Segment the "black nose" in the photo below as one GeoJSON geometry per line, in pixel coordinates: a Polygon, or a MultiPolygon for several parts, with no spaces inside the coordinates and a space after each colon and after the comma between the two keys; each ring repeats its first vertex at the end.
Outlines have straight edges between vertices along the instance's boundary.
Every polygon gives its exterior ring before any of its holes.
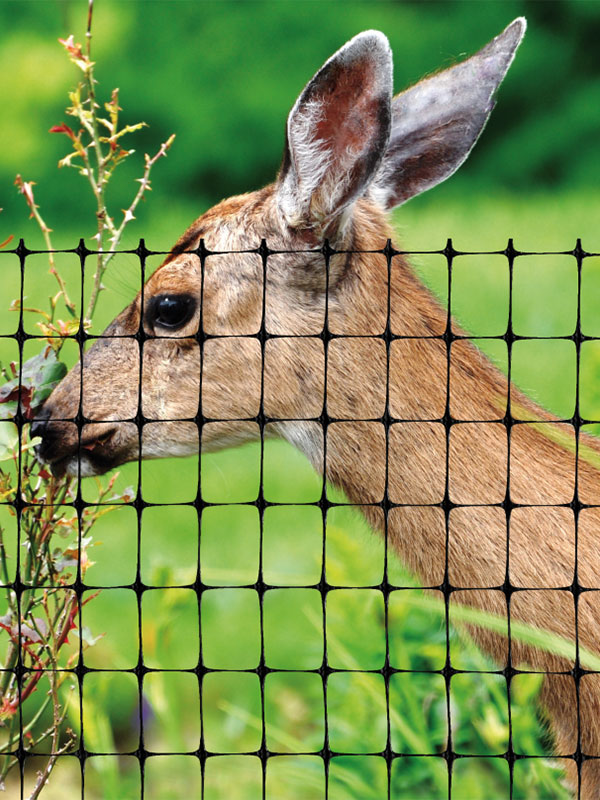
{"type": "Polygon", "coordinates": [[[41,437],[42,441],[34,447],[34,451],[38,459],[46,462],[49,450],[51,437],[48,422],[51,415],[49,409],[43,408],[36,413],[36,419],[31,423],[30,434],[31,438],[41,437]]]}
{"type": "Polygon", "coordinates": [[[31,438],[39,437],[43,437],[47,429],[47,423],[51,413],[46,409],[42,409],[36,416],[35,421],[31,424],[30,433],[31,438]]]}

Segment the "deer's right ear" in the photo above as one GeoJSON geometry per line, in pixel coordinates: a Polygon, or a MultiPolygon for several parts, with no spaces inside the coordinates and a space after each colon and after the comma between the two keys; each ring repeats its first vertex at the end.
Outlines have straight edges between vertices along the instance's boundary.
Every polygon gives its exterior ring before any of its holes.
{"type": "Polygon", "coordinates": [[[392,87],[392,56],[387,38],[378,31],[366,31],[353,38],[328,60],[303,90],[288,117],[286,148],[277,186],[277,201],[287,224],[296,229],[310,231],[318,237],[334,237],[344,220],[344,213],[365,190],[377,172],[389,141],[390,131],[392,87]]]}

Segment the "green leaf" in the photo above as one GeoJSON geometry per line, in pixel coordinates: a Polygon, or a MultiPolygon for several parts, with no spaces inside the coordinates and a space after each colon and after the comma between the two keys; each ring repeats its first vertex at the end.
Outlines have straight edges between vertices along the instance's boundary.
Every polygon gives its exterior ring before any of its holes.
{"type": "Polygon", "coordinates": [[[21,404],[27,415],[32,415],[43,403],[66,374],[67,370],[66,366],[58,360],[53,348],[46,348],[43,352],[30,359],[22,365],[20,380],[18,376],[0,387],[0,417],[12,416],[16,410],[16,403],[19,385],[21,388],[21,404]]]}
{"type": "Polygon", "coordinates": [[[6,461],[12,459],[18,446],[19,439],[17,427],[13,424],[4,424],[0,426],[0,461],[6,461]]]}
{"type": "Polygon", "coordinates": [[[17,402],[15,401],[0,403],[0,421],[5,420],[9,420],[13,419],[16,414],[17,410],[17,402]]]}

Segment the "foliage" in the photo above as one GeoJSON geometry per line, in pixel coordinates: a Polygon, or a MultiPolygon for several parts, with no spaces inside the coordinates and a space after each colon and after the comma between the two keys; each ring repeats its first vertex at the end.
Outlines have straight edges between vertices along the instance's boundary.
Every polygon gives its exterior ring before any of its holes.
{"type": "MultiPolygon", "coordinates": [[[[5,592],[4,614],[0,618],[0,632],[9,639],[7,646],[3,647],[0,720],[2,731],[0,774],[2,781],[15,762],[9,757],[24,736],[25,749],[37,752],[46,740],[50,740],[50,755],[30,796],[35,799],[46,784],[58,756],[75,746],[78,735],[69,727],[63,730],[74,688],[71,667],[78,662],[80,649],[69,642],[69,635],[81,633],[83,650],[97,642],[87,628],[79,628],[80,604],[71,586],[75,578],[83,579],[92,562],[88,553],[92,540],[91,531],[98,519],[111,510],[110,504],[85,508],[79,520],[71,505],[76,498],[78,484],[71,478],[56,478],[37,462],[33,450],[36,440],[30,440],[25,430],[21,438],[14,422],[1,422],[0,427],[0,497],[5,504],[18,496],[24,506],[19,515],[22,548],[18,574],[26,589],[18,597],[12,588],[4,529],[0,526],[0,566],[5,592]],[[46,682],[49,686],[37,702],[26,702],[46,682]],[[19,666],[25,670],[23,681],[19,683],[15,669],[19,666]],[[49,706],[53,709],[50,724],[45,720],[44,713],[49,706]]],[[[40,404],[64,373],[51,348],[47,347],[45,353],[24,365],[22,385],[15,378],[6,385],[12,390],[3,397],[5,409],[17,403],[11,397],[21,394],[21,407],[24,418],[32,418],[40,404]]],[[[98,504],[122,500],[122,496],[112,496],[115,476],[103,487],[98,483],[98,504]]],[[[19,512],[9,504],[7,510],[15,518],[19,512]]],[[[93,599],[91,594],[81,605],[93,599]]]]}
{"type": "MultiPolygon", "coordinates": [[[[58,162],[58,166],[75,168],[89,183],[96,202],[97,233],[93,236],[97,250],[96,269],[93,278],[93,284],[83,323],[84,328],[90,325],[102,287],[102,278],[118,247],[126,227],[135,217],[135,210],[147,191],[151,190],[150,173],[157,160],[166,155],[175,138],[174,133],[160,147],[154,156],[144,155],[145,167],[142,177],[138,179],[140,186],[128,207],[123,210],[123,219],[118,225],[109,212],[106,202],[106,188],[117,166],[136,151],[122,147],[122,137],[140,130],[146,123],[129,124],[119,127],[119,89],[113,89],[110,100],[103,105],[109,117],[98,116],[100,107],[96,99],[94,64],[90,58],[93,0],[90,0],[85,53],[80,44],[75,43],[72,35],[67,39],[59,39],[71,61],[83,74],[84,80],[68,95],[71,103],[65,112],[76,119],[81,126],[77,132],[65,123],[52,126],[49,132],[67,135],[73,149],[58,162]],[[108,135],[100,135],[103,128],[108,135]]],[[[33,182],[26,182],[17,174],[16,184],[41,230],[48,250],[52,251],[51,230],[40,215],[33,193],[33,182]]],[[[54,254],[49,252],[50,272],[57,277],[67,310],[72,317],[76,316],[75,306],[69,298],[64,283],[55,268],[54,254]]],[[[51,325],[41,330],[48,335],[56,334],[63,336],[75,333],[80,324],[64,326],[58,331],[51,325]]],[[[51,298],[51,308],[53,316],[57,298],[51,298]]]]}
{"type": "MultiPolygon", "coordinates": [[[[9,640],[2,650],[2,677],[0,683],[0,726],[3,730],[0,745],[0,786],[17,762],[11,755],[22,743],[27,751],[39,752],[48,740],[49,754],[29,795],[30,800],[37,798],[47,784],[59,757],[77,745],[78,733],[65,725],[75,688],[70,670],[78,661],[80,654],[99,640],[80,621],[83,607],[98,595],[92,592],[81,602],[70,587],[75,579],[81,581],[92,564],[87,551],[93,543],[91,532],[98,520],[112,510],[111,502],[126,502],[131,492],[112,493],[117,474],[104,485],[98,480],[95,505],[84,508],[79,516],[72,512],[79,488],[72,476],[56,476],[35,458],[35,447],[40,441],[31,438],[28,423],[33,422],[46,399],[68,370],[58,358],[66,339],[90,327],[102,286],[101,280],[128,223],[133,220],[136,207],[150,187],[149,175],[155,162],[166,153],[174,139],[172,135],[153,157],[145,155],[145,166],[138,190],[118,226],[108,212],[104,190],[116,167],[135,151],[122,149],[121,137],[139,130],[145,123],[119,127],[118,89],[104,105],[109,118],[99,117],[90,47],[93,4],[90,0],[85,52],[71,37],[60,42],[85,79],[69,96],[71,103],[67,111],[81,126],[77,132],[64,123],[50,128],[50,133],[66,134],[74,148],[58,165],[74,167],[88,180],[97,203],[96,268],[86,313],[80,321],[56,262],[49,229],[34,199],[33,182],[17,177],[15,183],[45,239],[50,270],[60,290],[49,298],[49,312],[12,300],[11,311],[31,313],[40,318],[36,324],[45,338],[43,351],[24,361],[11,361],[7,368],[0,366],[4,383],[0,388],[0,421],[0,452],[0,499],[18,523],[22,547],[17,558],[16,576],[27,589],[17,595],[9,574],[9,557],[4,541],[5,530],[0,525],[0,569],[6,595],[4,613],[0,618],[0,634],[9,640]],[[69,316],[67,323],[55,317],[61,298],[69,316]],[[45,683],[49,686],[37,703],[28,700],[45,683]],[[81,637],[80,647],[68,647],[71,632],[81,637]],[[45,720],[46,709],[51,708],[51,721],[45,720]],[[22,682],[18,678],[19,670],[24,670],[22,682]],[[102,126],[108,135],[99,135],[102,126]]],[[[12,241],[10,236],[0,247],[4,248],[12,241]]]]}

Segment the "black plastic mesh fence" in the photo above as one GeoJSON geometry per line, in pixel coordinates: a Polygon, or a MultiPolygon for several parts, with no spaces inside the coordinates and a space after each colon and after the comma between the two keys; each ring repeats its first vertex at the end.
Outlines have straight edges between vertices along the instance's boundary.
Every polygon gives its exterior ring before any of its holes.
{"type": "MultiPolygon", "coordinates": [[[[423,257],[387,246],[371,256],[387,268],[387,319],[380,332],[356,337],[380,342],[385,351],[381,411],[366,416],[334,415],[327,381],[332,344],[355,337],[330,329],[327,297],[322,331],[302,337],[324,343],[322,408],[301,419],[318,425],[323,434],[323,463],[327,464],[330,426],[351,421],[377,426],[382,431],[385,478],[381,497],[344,497],[322,478],[315,497],[265,491],[265,469],[283,471],[282,481],[296,481],[295,467],[265,465],[269,426],[278,421],[265,407],[265,349],[282,335],[269,331],[264,314],[271,251],[266,240],[253,252],[262,264],[262,306],[259,331],[242,337],[258,342],[262,370],[258,413],[241,419],[257,425],[260,453],[254,468],[257,493],[227,502],[206,490],[201,458],[195,496],[171,506],[161,523],[167,534],[150,554],[143,533],[144,516],[157,506],[143,491],[142,462],[137,463],[137,486],[125,505],[135,512],[135,578],[110,583],[104,594],[121,592],[123,617],[104,621],[110,631],[122,625],[132,632],[132,664],[110,642],[105,662],[94,662],[83,638],[72,638],[72,661],[65,666],[74,687],[65,724],[75,728],[76,740],[54,765],[61,797],[343,798],[484,797],[566,797],[559,771],[570,763],[579,781],[599,754],[585,732],[592,712],[580,704],[581,683],[595,681],[595,670],[582,667],[579,644],[582,598],[595,602],[594,582],[580,580],[583,560],[591,550],[590,515],[585,519],[585,548],[579,522],[597,503],[595,496],[580,496],[580,432],[597,421],[579,405],[583,348],[599,338],[582,330],[582,272],[589,254],[581,245],[562,253],[523,253],[512,245],[492,253],[457,252],[450,239],[443,250],[426,252],[446,261],[446,316],[444,329],[417,336],[394,329],[391,285],[405,255],[423,257]],[[466,255],[503,257],[507,277],[507,325],[498,335],[479,335],[477,343],[505,342],[505,390],[495,419],[457,417],[451,394],[460,390],[453,377],[453,349],[469,338],[453,321],[453,271],[466,255]],[[563,255],[576,275],[571,329],[562,335],[521,335],[513,324],[515,265],[535,255],[546,260],[563,255]],[[549,340],[572,343],[572,368],[556,384],[568,387],[574,410],[559,419],[567,433],[556,433],[556,418],[532,417],[508,388],[513,374],[513,352],[518,343],[549,340]],[[507,445],[498,456],[501,496],[488,502],[462,502],[449,485],[455,428],[472,425],[504,427],[507,445]],[[527,426],[552,430],[546,440],[571,453],[572,472],[561,497],[528,503],[511,490],[511,450],[516,431],[527,426]],[[397,342],[416,340],[441,342],[446,361],[433,406],[441,410],[403,418],[391,393],[390,374],[403,367],[392,352],[397,342]],[[225,506],[253,510],[246,518],[258,538],[255,581],[243,567],[237,580],[226,569],[241,563],[234,552],[224,550],[225,581],[203,566],[203,521],[225,506]],[[392,458],[413,459],[390,434],[396,425],[426,425],[443,431],[444,447],[424,442],[433,485],[441,474],[442,496],[407,497],[389,491],[392,458]],[[514,577],[511,515],[540,507],[568,517],[567,578],[545,584],[544,561],[554,559],[552,519],[518,546],[525,574],[514,577]],[[431,562],[425,573],[439,575],[425,595],[396,565],[394,547],[403,533],[390,533],[391,515],[426,508],[431,512],[440,552],[427,551],[428,536],[415,540],[413,565],[431,562]],[[471,544],[481,582],[460,580],[458,562],[470,553],[456,548],[454,521],[461,510],[503,516],[502,541],[495,555],[477,551],[477,534],[471,544]],[[183,507],[199,522],[200,538],[194,558],[186,557],[194,579],[153,581],[143,559],[159,564],[168,557],[171,515],[183,507]],[[279,583],[272,559],[302,560],[291,527],[273,556],[278,508],[305,521],[308,507],[318,518],[317,573],[303,568],[279,583]],[[382,537],[369,546],[360,538],[356,564],[365,563],[365,578],[353,581],[332,562],[331,530],[351,538],[340,509],[363,510],[372,523],[379,519],[382,537]],[[548,673],[565,682],[551,684],[545,699],[560,694],[557,712],[564,734],[556,741],[522,728],[524,714],[532,714],[537,685],[530,692],[521,678],[548,673]],[[86,712],[86,697],[108,675],[104,700],[117,731],[104,740],[98,732],[103,704],[86,712]],[[452,633],[452,619],[460,627],[478,624],[484,649],[496,649],[493,663],[452,633]],[[394,628],[413,616],[428,627],[415,642],[400,642],[394,628]],[[474,697],[489,690],[501,711],[476,710],[474,697]],[[528,622],[548,629],[549,645],[526,629],[528,622]],[[242,609],[245,603],[257,609],[247,632],[242,609]],[[157,675],[162,681],[162,707],[150,690],[157,675]],[[419,697],[406,676],[418,675],[426,691],[419,697]],[[318,593],[318,609],[307,625],[307,608],[318,593]],[[459,608],[480,608],[481,617],[460,614],[459,608]],[[561,596],[558,605],[538,603],[549,595],[561,596]],[[515,616],[510,612],[520,598],[529,597],[515,616]],[[161,613],[162,627],[152,628],[152,616],[161,613]],[[163,636],[167,655],[155,656],[163,636]],[[281,593],[300,599],[300,610],[281,593]],[[537,663],[521,663],[524,653],[537,663]]],[[[0,758],[19,762],[6,784],[13,797],[29,797],[48,759],[49,745],[35,749],[34,701],[23,698],[15,740],[3,740],[0,758]]],[[[36,585],[21,579],[26,554],[20,525],[27,508],[20,477],[17,493],[2,497],[2,507],[13,511],[17,541],[15,574],[2,580],[19,605],[36,585]]],[[[1,686],[18,685],[22,697],[37,666],[28,657],[28,633],[17,623],[21,646],[1,686]]],[[[76,628],[86,627],[87,602],[97,588],[78,564],[66,589],[77,596],[76,628]]],[[[19,365],[42,344],[41,337],[26,329],[22,310],[17,331],[1,337],[18,344],[19,365]]],[[[194,252],[202,268],[199,332],[194,337],[202,348],[217,335],[205,332],[202,322],[204,271],[213,255],[202,242],[194,252]]],[[[25,276],[33,254],[22,241],[15,250],[1,252],[2,264],[19,259],[23,305],[25,276]]],[[[144,427],[158,421],[143,414],[142,356],[139,361],[137,414],[127,420],[136,424],[141,447],[144,427]]],[[[70,504],[79,521],[79,539],[89,502],[79,480],[70,504]]],[[[142,241],[129,257],[139,259],[143,289],[150,252],[142,241]]],[[[24,442],[30,421],[21,404],[12,420],[24,442]]],[[[228,537],[234,523],[226,517],[210,531],[211,540],[228,537]]],[[[94,254],[82,243],[70,253],[79,258],[83,276],[94,254]]],[[[81,403],[71,422],[77,424],[81,456],[90,456],[80,439],[86,420],[81,403]]],[[[195,423],[200,441],[213,416],[204,417],[201,395],[195,423]]],[[[82,355],[94,337],[81,329],[71,337],[82,355]]],[[[133,338],[142,354],[151,336],[140,322],[133,338]]],[[[333,251],[327,244],[320,250],[327,288],[333,251]]],[[[2,634],[14,637],[5,615],[2,634]]],[[[529,359],[525,372],[540,368],[529,359]]],[[[178,392],[176,371],[170,391],[178,392]]],[[[7,726],[6,701],[0,712],[7,726]]]]}

